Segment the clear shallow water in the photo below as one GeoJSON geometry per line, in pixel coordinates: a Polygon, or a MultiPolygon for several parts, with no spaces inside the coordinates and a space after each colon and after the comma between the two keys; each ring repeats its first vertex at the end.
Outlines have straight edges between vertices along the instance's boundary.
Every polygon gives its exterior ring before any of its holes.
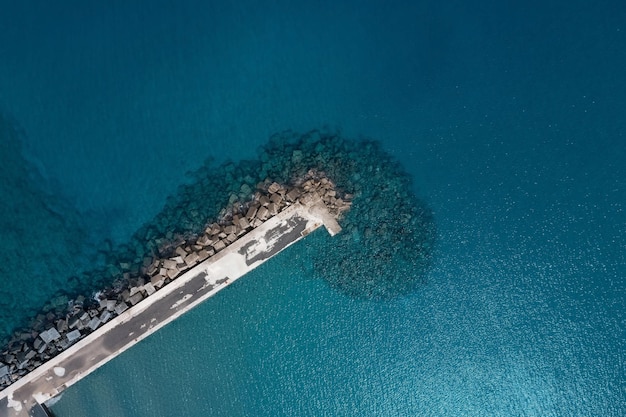
{"type": "MultiPolygon", "coordinates": [[[[313,278],[306,260],[306,240],[68,390],[52,410],[59,416],[244,415],[625,415],[626,214],[624,124],[624,8],[617,2],[589,8],[580,2],[508,9],[498,4],[357,5],[314,4],[293,6],[278,2],[265,5],[211,6],[190,2],[175,7],[166,2],[132,6],[120,4],[100,8],[71,2],[49,5],[27,2],[6,7],[0,20],[7,40],[0,45],[0,108],[21,124],[26,157],[49,181],[44,188],[66,199],[89,222],[91,234],[122,241],[159,210],[165,199],[204,158],[250,158],[271,133],[288,128],[306,130],[325,124],[341,127],[347,136],[367,135],[381,140],[414,177],[416,193],[434,208],[440,238],[428,284],[411,296],[382,304],[346,299],[313,278]]],[[[13,286],[30,287],[6,274],[2,279],[13,286]]],[[[333,240],[318,232],[314,239],[333,240]]]]}

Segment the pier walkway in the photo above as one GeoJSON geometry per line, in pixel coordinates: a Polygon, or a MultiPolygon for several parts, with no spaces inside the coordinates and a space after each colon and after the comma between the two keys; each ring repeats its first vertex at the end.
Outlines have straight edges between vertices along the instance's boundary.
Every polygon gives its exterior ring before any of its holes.
{"type": "Polygon", "coordinates": [[[304,202],[300,201],[286,208],[211,257],[181,275],[169,284],[105,324],[58,355],[51,359],[0,392],[0,417],[43,417],[50,416],[45,403],[101,366],[167,324],[210,297],[281,251],[323,225],[332,236],[342,230],[334,217],[328,210],[327,206],[319,199],[309,199],[304,202]]]}

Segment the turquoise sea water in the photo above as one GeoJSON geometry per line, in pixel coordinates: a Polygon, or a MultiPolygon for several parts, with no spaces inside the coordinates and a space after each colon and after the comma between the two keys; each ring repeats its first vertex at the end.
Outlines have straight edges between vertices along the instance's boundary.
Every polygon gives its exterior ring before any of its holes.
{"type": "Polygon", "coordinates": [[[626,75],[626,7],[620,2],[527,2],[506,6],[499,2],[236,2],[110,2],[105,6],[74,1],[48,2],[2,2],[0,56],[0,110],[19,135],[2,134],[2,242],[0,305],[3,330],[17,324],[70,277],[64,270],[80,269],[102,239],[122,242],[160,210],[166,200],[208,156],[217,160],[251,158],[272,133],[286,129],[305,131],[327,125],[341,129],[345,137],[373,137],[413,175],[414,192],[433,209],[439,236],[427,283],[409,296],[383,303],[350,299],[315,278],[306,253],[321,240],[332,250],[333,240],[320,230],[69,389],[52,408],[57,417],[326,415],[331,416],[626,416],[626,75]]]}

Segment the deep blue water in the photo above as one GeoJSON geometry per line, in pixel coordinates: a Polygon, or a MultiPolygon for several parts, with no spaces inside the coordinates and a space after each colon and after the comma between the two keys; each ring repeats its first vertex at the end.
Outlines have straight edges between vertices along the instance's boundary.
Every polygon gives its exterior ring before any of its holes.
{"type": "MultiPolygon", "coordinates": [[[[481,2],[222,2],[155,2],[3,1],[0,14],[0,111],[22,129],[19,148],[4,146],[3,165],[3,208],[2,328],[10,327],[65,283],[65,270],[78,266],[54,260],[77,256],[105,238],[121,243],[159,211],[165,200],[205,158],[250,158],[272,133],[286,129],[305,131],[325,125],[340,128],[346,137],[374,137],[412,173],[416,193],[432,207],[440,236],[427,284],[410,296],[387,302],[355,301],[312,278],[305,240],[69,389],[52,409],[58,417],[327,415],[332,416],[626,416],[626,59],[626,7],[621,1],[481,2]],[[14,255],[36,251],[26,262],[14,255]],[[45,231],[45,238],[34,238],[33,229],[45,231]]],[[[307,239],[325,239],[331,250],[332,239],[319,232],[307,239]]]]}

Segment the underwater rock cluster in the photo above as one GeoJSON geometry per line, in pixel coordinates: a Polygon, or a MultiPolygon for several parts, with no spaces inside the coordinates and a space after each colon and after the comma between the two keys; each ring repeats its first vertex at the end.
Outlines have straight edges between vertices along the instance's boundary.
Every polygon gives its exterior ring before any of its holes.
{"type": "Polygon", "coordinates": [[[314,252],[315,273],[335,288],[350,296],[368,299],[387,299],[409,293],[424,280],[429,266],[436,234],[434,219],[430,210],[413,192],[410,175],[374,140],[348,140],[337,133],[315,130],[305,134],[289,131],[274,134],[266,144],[257,150],[258,159],[238,162],[226,162],[216,167],[209,159],[197,170],[189,173],[191,182],[180,187],[178,193],[168,198],[164,208],[151,223],[144,226],[134,235],[129,244],[110,251],[105,251],[107,268],[76,281],[101,286],[122,273],[117,266],[121,262],[131,265],[131,272],[139,272],[144,256],[161,256],[170,243],[201,233],[208,219],[224,218],[235,208],[242,208],[252,197],[258,184],[269,181],[292,185],[302,181],[310,170],[318,171],[334,181],[339,192],[354,199],[352,209],[342,221],[343,233],[338,248],[329,253],[324,247],[314,252]]]}
{"type": "MultiPolygon", "coordinates": [[[[324,279],[333,287],[350,296],[367,299],[387,299],[409,293],[424,280],[429,266],[436,234],[434,219],[430,210],[413,192],[410,175],[374,140],[348,140],[337,133],[315,130],[305,134],[289,131],[274,134],[266,144],[257,150],[258,160],[235,163],[229,162],[215,168],[209,161],[191,175],[193,182],[182,187],[179,194],[170,198],[148,233],[149,237],[173,232],[179,235],[195,234],[202,229],[205,219],[225,214],[222,208],[228,205],[245,204],[260,181],[275,181],[282,184],[296,184],[303,179],[310,170],[318,171],[334,181],[338,191],[354,199],[352,209],[342,221],[343,234],[336,251],[321,247],[314,251],[315,273],[324,279]]],[[[159,245],[148,240],[148,246],[152,249],[159,245]]],[[[146,241],[143,236],[138,236],[138,242],[146,241]]]]}
{"type": "Polygon", "coordinates": [[[85,238],[88,232],[78,212],[57,195],[53,194],[50,184],[33,163],[25,156],[24,145],[26,134],[14,120],[0,111],[0,194],[2,198],[0,205],[0,275],[2,282],[0,286],[0,342],[12,332],[17,317],[29,317],[35,315],[41,307],[64,283],[69,276],[84,268],[86,264],[85,238]]]}
{"type": "Polygon", "coordinates": [[[302,135],[291,132],[280,133],[271,138],[269,144],[259,151],[262,162],[261,173],[280,181],[293,182],[312,168],[324,173],[336,183],[337,189],[352,196],[352,207],[342,222],[343,232],[339,242],[332,241],[333,251],[321,246],[314,251],[315,274],[323,278],[333,287],[350,296],[365,299],[389,299],[409,293],[425,280],[431,257],[436,234],[435,223],[430,209],[413,194],[411,179],[402,166],[383,150],[378,142],[369,140],[347,140],[337,134],[315,131],[302,135]]]}

